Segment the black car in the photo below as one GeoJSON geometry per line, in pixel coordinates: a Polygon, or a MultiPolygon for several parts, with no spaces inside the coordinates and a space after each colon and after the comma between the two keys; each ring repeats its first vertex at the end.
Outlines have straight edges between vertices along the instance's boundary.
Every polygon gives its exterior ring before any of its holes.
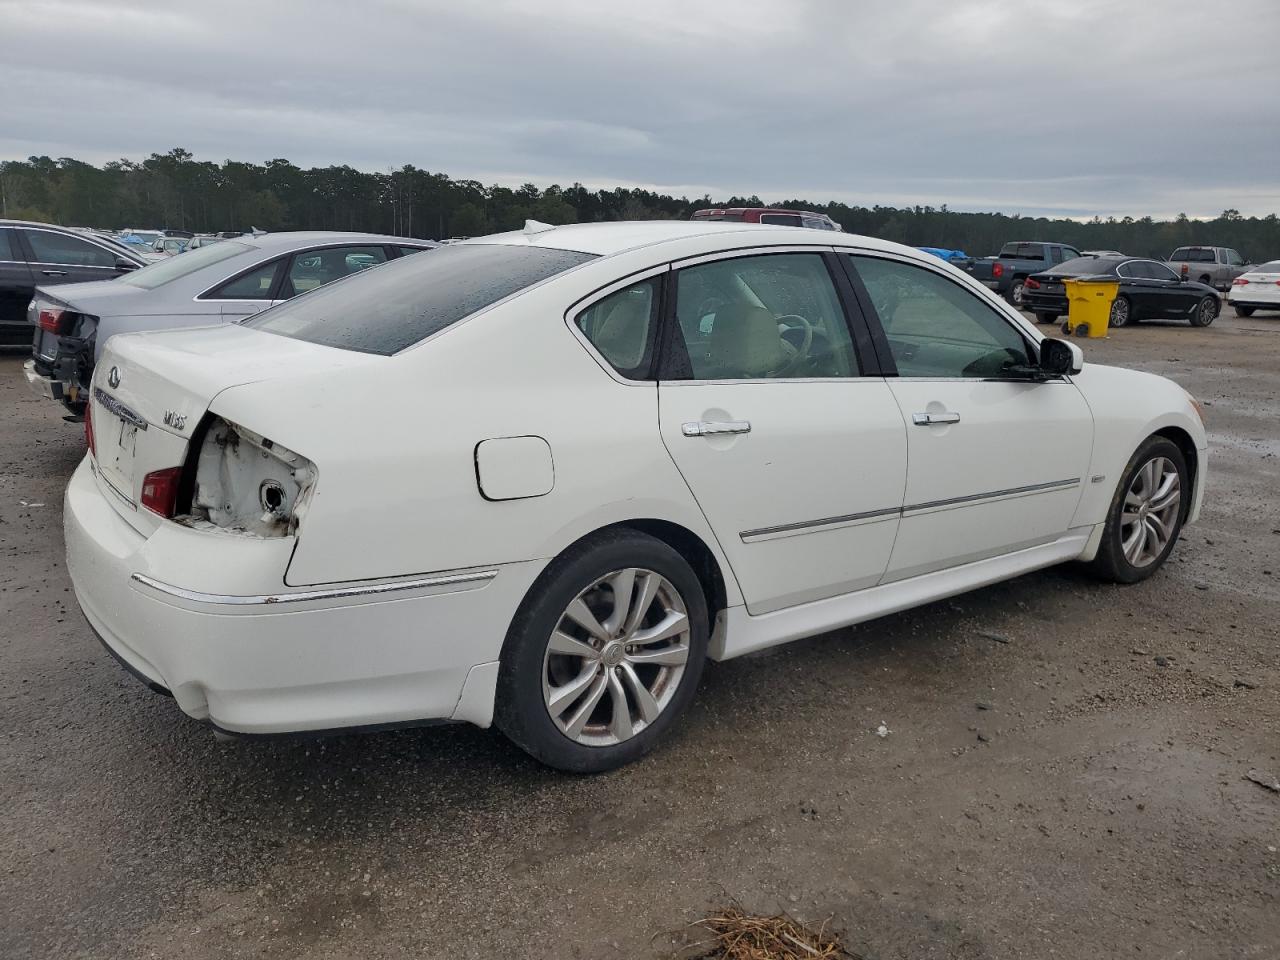
{"type": "Polygon", "coordinates": [[[1218,316],[1221,303],[1220,296],[1213,287],[1181,278],[1164,264],[1152,260],[1130,257],[1096,257],[1086,256],[1067,261],[1058,266],[1031,276],[1025,282],[1022,307],[1034,313],[1040,323],[1054,322],[1069,311],[1064,279],[1118,280],[1118,294],[1112,305],[1109,324],[1116,328],[1144,319],[1167,318],[1186,318],[1195,326],[1208,326],[1218,316]]]}
{"type": "Polygon", "coordinates": [[[148,264],[147,260],[117,244],[109,243],[91,234],[47,224],[0,219],[0,346],[30,346],[34,331],[27,317],[27,309],[36,287],[95,280],[108,280],[148,264]]]}

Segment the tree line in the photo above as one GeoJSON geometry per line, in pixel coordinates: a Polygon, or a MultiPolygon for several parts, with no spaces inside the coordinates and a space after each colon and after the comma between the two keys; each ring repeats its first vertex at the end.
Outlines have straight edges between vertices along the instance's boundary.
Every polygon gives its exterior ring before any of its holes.
{"type": "MultiPolygon", "coordinates": [[[[101,228],[179,228],[202,232],[256,228],[270,231],[307,229],[354,230],[438,239],[517,229],[529,218],[555,224],[612,220],[684,219],[701,206],[763,206],[759,197],[679,198],[640,189],[588,189],[582,185],[514,188],[456,179],[409,165],[385,172],[364,172],[345,165],[303,169],[283,158],[263,163],[197,161],[188,150],[176,148],[138,162],[123,159],[96,166],[70,158],[31,157],[25,161],[0,161],[0,216],[101,228]]],[[[826,213],[847,231],[909,244],[961,249],[976,257],[992,253],[1008,240],[1050,240],[1086,249],[1114,249],[1138,256],[1165,257],[1177,246],[1192,243],[1234,247],[1255,261],[1280,258],[1280,221],[1276,214],[1249,218],[1230,208],[1212,220],[1096,217],[1088,221],[952,211],[945,206],[869,207],[791,198],[769,204],[826,213]]]]}

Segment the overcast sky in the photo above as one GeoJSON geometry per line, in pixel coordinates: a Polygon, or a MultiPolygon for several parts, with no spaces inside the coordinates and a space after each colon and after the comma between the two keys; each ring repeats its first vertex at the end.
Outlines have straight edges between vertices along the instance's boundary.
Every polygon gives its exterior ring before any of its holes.
{"type": "Polygon", "coordinates": [[[0,159],[42,154],[99,162],[186,147],[202,160],[287,158],[302,166],[343,164],[376,171],[407,164],[489,183],[635,185],[691,197],[732,193],[897,205],[927,204],[1025,214],[1211,216],[1230,206],[1249,214],[1280,212],[1280,8],[1278,0],[1052,0],[453,0],[0,0],[0,159]]]}

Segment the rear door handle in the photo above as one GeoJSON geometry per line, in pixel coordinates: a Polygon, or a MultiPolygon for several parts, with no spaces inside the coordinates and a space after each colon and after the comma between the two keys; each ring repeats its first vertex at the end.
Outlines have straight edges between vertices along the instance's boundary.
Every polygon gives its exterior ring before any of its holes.
{"type": "Polygon", "coordinates": [[[922,425],[926,426],[958,423],[961,418],[959,413],[950,412],[941,414],[931,413],[913,413],[912,420],[914,425],[922,425]]]}
{"type": "Polygon", "coordinates": [[[42,274],[46,276],[66,276],[68,271],[53,270],[41,270],[42,274]]]}
{"type": "Polygon", "coordinates": [[[697,421],[695,422],[685,422],[682,426],[682,434],[687,437],[697,437],[721,435],[744,434],[751,432],[751,425],[749,421],[697,421]]]}

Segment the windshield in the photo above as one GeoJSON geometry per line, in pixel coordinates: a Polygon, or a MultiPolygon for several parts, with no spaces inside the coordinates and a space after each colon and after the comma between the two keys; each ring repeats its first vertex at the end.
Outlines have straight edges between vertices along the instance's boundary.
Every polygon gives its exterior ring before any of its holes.
{"type": "Polygon", "coordinates": [[[1086,276],[1103,275],[1111,273],[1116,266],[1118,260],[1093,257],[1081,257],[1066,261],[1052,269],[1052,274],[1066,276],[1086,276]]]}
{"type": "Polygon", "coordinates": [[[255,249],[247,244],[226,241],[207,247],[200,247],[185,253],[180,257],[172,257],[150,265],[120,277],[117,282],[124,283],[150,290],[190,274],[205,267],[255,249]]]}
{"type": "Polygon", "coordinates": [[[595,257],[591,254],[548,248],[495,244],[460,244],[445,246],[421,255],[402,257],[374,270],[362,271],[259,314],[243,325],[308,342],[361,352],[391,355],[510,295],[595,257]]]}

